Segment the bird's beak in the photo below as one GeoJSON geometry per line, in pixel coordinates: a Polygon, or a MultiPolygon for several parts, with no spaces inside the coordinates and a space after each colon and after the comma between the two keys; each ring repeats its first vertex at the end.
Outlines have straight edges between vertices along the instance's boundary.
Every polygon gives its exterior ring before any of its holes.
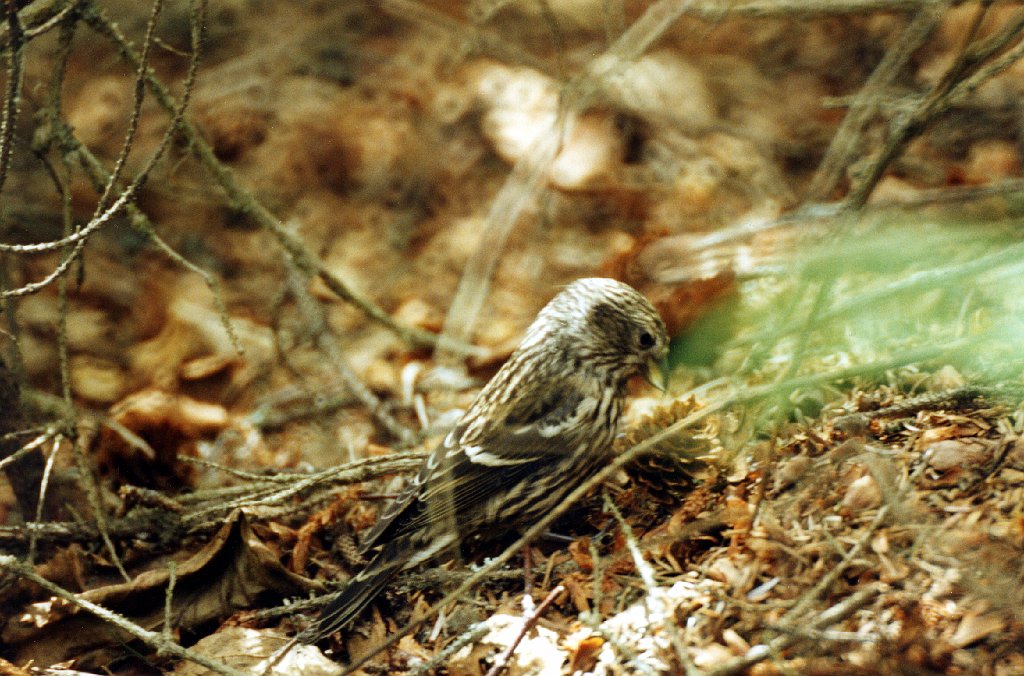
{"type": "Polygon", "coordinates": [[[652,386],[664,393],[667,388],[669,377],[669,370],[667,358],[657,359],[653,357],[649,357],[645,365],[644,376],[645,380],[652,386]]]}

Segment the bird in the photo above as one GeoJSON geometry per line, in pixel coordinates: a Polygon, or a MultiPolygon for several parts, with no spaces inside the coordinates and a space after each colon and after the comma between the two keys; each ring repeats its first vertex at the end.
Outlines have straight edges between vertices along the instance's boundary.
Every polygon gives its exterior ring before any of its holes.
{"type": "Polygon", "coordinates": [[[322,611],[318,619],[298,637],[303,643],[314,643],[349,625],[399,573],[442,556],[468,538],[527,528],[609,460],[624,402],[626,382],[640,374],[656,385],[662,379],[669,341],[664,322],[648,300],[629,285],[607,278],[583,278],[568,284],[541,310],[510,357],[475,398],[458,422],[425,460],[418,474],[384,511],[362,541],[360,551],[370,560],[322,611]]]}

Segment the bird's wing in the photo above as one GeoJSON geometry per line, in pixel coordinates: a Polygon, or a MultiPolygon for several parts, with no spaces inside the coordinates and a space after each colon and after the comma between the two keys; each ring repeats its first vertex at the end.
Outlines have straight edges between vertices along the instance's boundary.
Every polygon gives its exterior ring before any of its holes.
{"type": "Polygon", "coordinates": [[[590,425],[588,418],[612,403],[588,397],[568,381],[535,397],[520,397],[521,405],[510,409],[503,418],[490,417],[485,425],[473,426],[464,421],[451,432],[425,463],[419,474],[395,501],[388,506],[375,526],[364,539],[361,548],[364,552],[397,535],[411,533],[449,515],[458,524],[466,524],[484,518],[480,512],[494,496],[506,494],[519,484],[552,471],[552,465],[582,450],[577,447],[590,441],[573,432],[579,424],[590,425]]]}
{"type": "MultiPolygon", "coordinates": [[[[372,529],[362,538],[359,550],[364,555],[372,549],[380,542],[385,542],[401,523],[415,517],[422,508],[417,499],[430,475],[439,465],[448,453],[447,443],[442,443],[428,457],[417,475],[402,491],[396,498],[385,507],[372,529]]],[[[446,441],[451,438],[450,434],[446,441]]]]}

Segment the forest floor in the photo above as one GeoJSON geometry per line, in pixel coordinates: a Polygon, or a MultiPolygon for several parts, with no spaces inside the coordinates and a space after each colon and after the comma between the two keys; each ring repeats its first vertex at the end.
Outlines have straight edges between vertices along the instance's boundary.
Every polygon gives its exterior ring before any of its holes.
{"type": "Polygon", "coordinates": [[[1020,303],[1024,11],[1017,3],[835,0],[445,2],[441,0],[160,2],[37,0],[3,21],[5,110],[0,143],[0,468],[0,673],[361,673],[1024,674],[1024,435],[1020,303]],[[631,382],[616,471],[553,522],[524,559],[515,534],[400,577],[354,626],[315,646],[282,647],[359,568],[354,544],[515,347],[535,313],[566,283],[585,276],[613,276],[642,290],[662,313],[673,339],[668,393],[631,382]]]}

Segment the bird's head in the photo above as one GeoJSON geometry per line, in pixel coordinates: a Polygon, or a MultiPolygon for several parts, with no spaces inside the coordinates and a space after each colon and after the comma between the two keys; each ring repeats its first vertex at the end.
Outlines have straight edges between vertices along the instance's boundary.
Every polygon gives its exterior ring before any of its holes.
{"type": "Polygon", "coordinates": [[[624,381],[633,375],[642,374],[656,387],[664,388],[664,363],[669,341],[664,323],[658,313],[646,298],[630,286],[608,278],[584,278],[569,284],[545,306],[527,333],[522,346],[544,343],[559,345],[565,359],[575,368],[601,373],[617,381],[624,381]]]}

